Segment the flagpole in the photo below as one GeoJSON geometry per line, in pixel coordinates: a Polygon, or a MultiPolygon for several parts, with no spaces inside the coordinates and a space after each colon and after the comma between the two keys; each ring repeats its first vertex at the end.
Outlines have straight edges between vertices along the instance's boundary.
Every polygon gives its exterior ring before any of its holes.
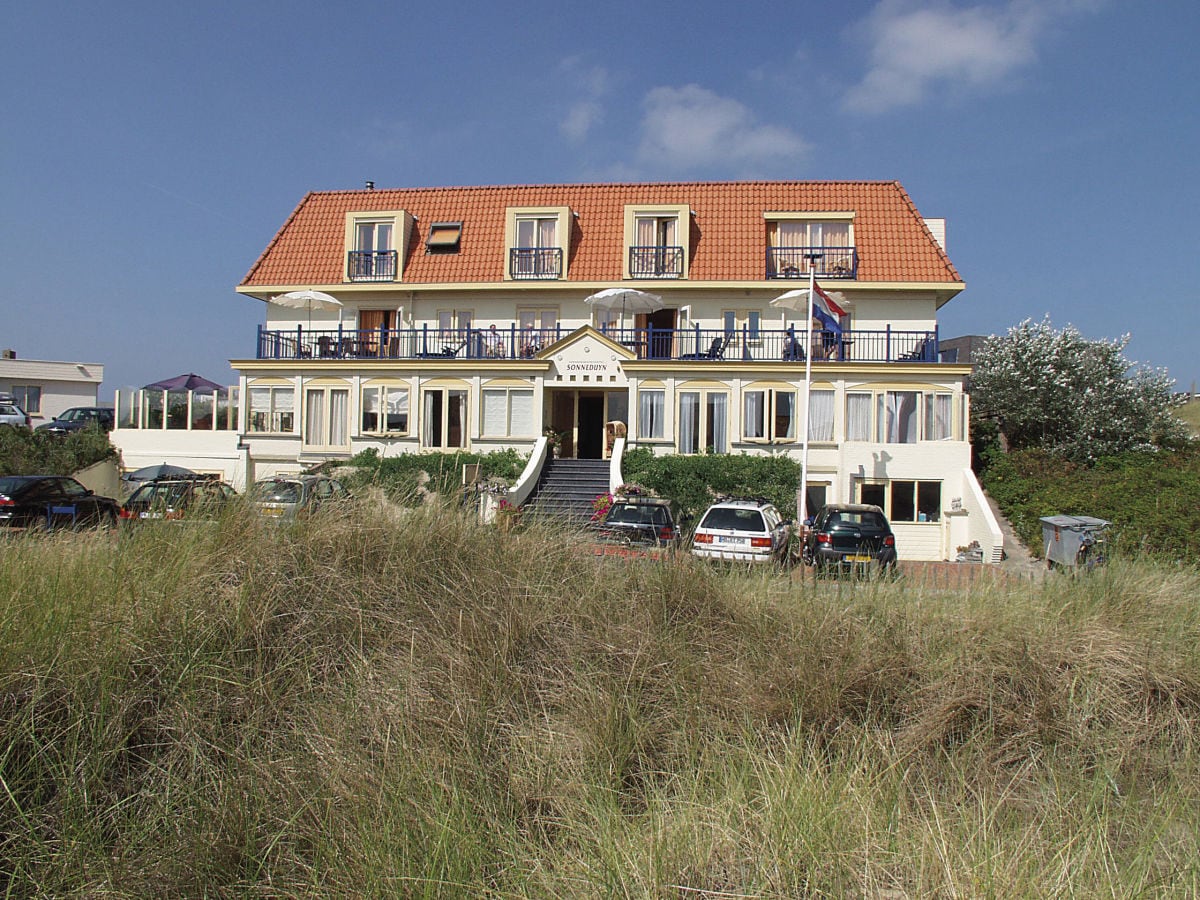
{"type": "Polygon", "coordinates": [[[803,529],[807,516],[807,493],[809,438],[809,416],[811,381],[812,335],[812,327],[815,285],[815,272],[816,262],[824,256],[819,253],[808,253],[804,255],[809,265],[809,286],[807,302],[804,395],[801,419],[802,435],[802,466],[798,529],[803,529]]]}

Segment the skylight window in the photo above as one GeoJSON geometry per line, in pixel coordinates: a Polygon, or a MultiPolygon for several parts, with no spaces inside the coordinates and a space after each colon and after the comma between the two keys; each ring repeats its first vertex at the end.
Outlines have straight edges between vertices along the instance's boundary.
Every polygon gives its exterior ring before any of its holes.
{"type": "Polygon", "coordinates": [[[462,228],[462,222],[434,222],[430,227],[426,242],[426,252],[438,252],[442,253],[455,252],[459,250],[462,228]]]}

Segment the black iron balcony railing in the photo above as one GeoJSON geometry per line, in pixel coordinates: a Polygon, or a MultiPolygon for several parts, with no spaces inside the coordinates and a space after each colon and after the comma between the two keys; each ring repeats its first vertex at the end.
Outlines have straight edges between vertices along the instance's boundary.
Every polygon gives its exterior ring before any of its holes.
{"type": "Polygon", "coordinates": [[[683,248],[676,246],[654,245],[656,246],[630,246],[629,251],[629,272],[631,278],[674,278],[683,276],[684,258],[683,248]]]}
{"type": "Polygon", "coordinates": [[[349,280],[359,282],[390,282],[396,279],[398,251],[348,251],[347,270],[349,280]]]}
{"type": "Polygon", "coordinates": [[[562,274],[563,252],[561,248],[535,248],[518,247],[510,249],[509,272],[511,279],[559,279],[562,274]]]}
{"type": "Polygon", "coordinates": [[[772,247],[767,250],[766,273],[768,278],[808,278],[812,266],[817,277],[853,279],[857,277],[858,255],[856,248],[851,246],[814,246],[810,247],[772,247]]]}
{"type": "MultiPolygon", "coordinates": [[[[808,355],[816,362],[875,363],[930,363],[938,361],[938,331],[884,329],[880,330],[813,331],[811,343],[801,329],[705,329],[697,326],[685,329],[645,328],[605,328],[605,336],[629,348],[637,358],[709,362],[803,362],[808,355]]],[[[561,326],[537,329],[513,324],[503,329],[443,329],[427,326],[412,329],[312,330],[301,326],[285,330],[258,329],[257,358],[285,360],[304,359],[335,360],[404,359],[529,359],[565,335],[561,326]]]]}

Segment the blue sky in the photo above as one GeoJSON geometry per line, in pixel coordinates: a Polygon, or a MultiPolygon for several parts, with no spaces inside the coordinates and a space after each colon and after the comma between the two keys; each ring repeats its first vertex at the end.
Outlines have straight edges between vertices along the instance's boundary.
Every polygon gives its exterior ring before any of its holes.
{"type": "Polygon", "coordinates": [[[989,2],[768,2],[451,4],[260,2],[71,4],[50,1],[8,7],[0,50],[0,235],[3,263],[0,343],[24,357],[105,363],[103,395],[190,370],[223,382],[234,378],[226,360],[251,355],[262,306],[233,289],[306,191],[354,188],[515,183],[766,178],[898,180],[924,214],[948,219],[948,249],[968,288],[941,312],[942,335],[1001,332],[1027,317],[1074,325],[1092,339],[1132,334],[1127,357],[1169,371],[1183,390],[1200,381],[1200,227],[1200,3],[1060,0],[989,2]]]}

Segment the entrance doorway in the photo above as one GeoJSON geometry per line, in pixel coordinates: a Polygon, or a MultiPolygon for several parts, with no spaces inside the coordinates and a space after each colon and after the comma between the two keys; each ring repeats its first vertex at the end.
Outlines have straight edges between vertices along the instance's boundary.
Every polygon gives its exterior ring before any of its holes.
{"type": "Polygon", "coordinates": [[[608,448],[606,423],[617,421],[627,424],[628,406],[628,395],[625,389],[612,391],[592,390],[556,389],[550,391],[549,409],[547,419],[550,427],[562,437],[559,453],[561,458],[606,459],[608,448]]]}
{"type": "Polygon", "coordinates": [[[580,393],[578,401],[578,446],[577,459],[603,459],[604,439],[604,395],[600,393],[580,393]]]}

